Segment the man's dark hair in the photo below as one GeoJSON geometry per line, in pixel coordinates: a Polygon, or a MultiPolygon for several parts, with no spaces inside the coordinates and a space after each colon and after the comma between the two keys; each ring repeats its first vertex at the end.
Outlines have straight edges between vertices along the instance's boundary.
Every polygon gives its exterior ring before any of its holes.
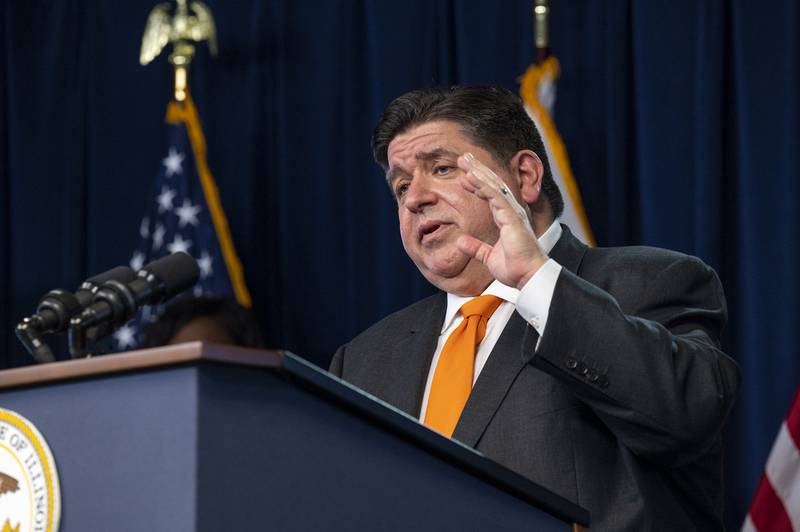
{"type": "Polygon", "coordinates": [[[388,169],[388,146],[395,137],[418,125],[435,120],[449,120],[460,124],[472,142],[489,152],[498,164],[507,166],[514,155],[521,150],[528,149],[536,153],[541,160],[544,168],[542,187],[556,218],[563,212],[564,202],[559,189],[553,178],[543,141],[533,122],[525,110],[519,97],[504,88],[496,86],[454,86],[429,88],[412,91],[397,98],[386,108],[373,133],[372,144],[374,158],[384,169],[388,169]]]}
{"type": "Polygon", "coordinates": [[[184,327],[194,320],[203,317],[211,319],[225,332],[235,345],[244,347],[259,348],[264,347],[259,327],[251,311],[240,306],[236,301],[229,298],[209,297],[195,297],[190,295],[178,298],[168,305],[157,321],[148,326],[143,335],[143,339],[139,347],[144,348],[155,347],[165,345],[184,327]]]}

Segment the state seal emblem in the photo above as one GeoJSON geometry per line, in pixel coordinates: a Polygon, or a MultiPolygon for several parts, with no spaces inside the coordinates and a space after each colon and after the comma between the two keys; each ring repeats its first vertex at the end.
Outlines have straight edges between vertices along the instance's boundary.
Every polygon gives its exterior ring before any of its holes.
{"type": "Polygon", "coordinates": [[[0,532],[56,532],[59,526],[61,505],[59,482],[54,460],[50,450],[41,434],[27,419],[12,411],[0,408],[0,532]]]}

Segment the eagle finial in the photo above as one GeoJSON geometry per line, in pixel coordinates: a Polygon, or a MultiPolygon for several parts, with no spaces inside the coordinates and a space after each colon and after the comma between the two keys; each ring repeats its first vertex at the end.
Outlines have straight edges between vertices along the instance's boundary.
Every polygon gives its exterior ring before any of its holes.
{"type": "Polygon", "coordinates": [[[169,13],[170,3],[162,3],[153,8],[148,17],[140,53],[140,64],[146,65],[156,58],[170,40],[171,30],[171,18],[169,13]]]}
{"type": "Polygon", "coordinates": [[[162,3],[153,8],[149,14],[142,42],[140,57],[140,64],[146,65],[156,58],[168,43],[172,42],[187,41],[199,42],[208,41],[211,53],[216,56],[217,52],[216,29],[210,9],[201,1],[192,1],[187,8],[186,0],[177,0],[177,8],[174,16],[169,15],[171,6],[169,2],[162,3]]]}
{"type": "Polygon", "coordinates": [[[217,45],[215,24],[209,8],[199,0],[192,1],[187,8],[187,0],[176,0],[177,6],[174,15],[170,15],[171,4],[168,2],[157,5],[149,14],[143,38],[140,54],[140,63],[145,66],[158,56],[168,43],[173,43],[173,51],[169,58],[175,69],[175,97],[180,102],[185,98],[187,72],[195,51],[194,42],[208,41],[210,50],[213,56],[217,56],[217,45]]]}

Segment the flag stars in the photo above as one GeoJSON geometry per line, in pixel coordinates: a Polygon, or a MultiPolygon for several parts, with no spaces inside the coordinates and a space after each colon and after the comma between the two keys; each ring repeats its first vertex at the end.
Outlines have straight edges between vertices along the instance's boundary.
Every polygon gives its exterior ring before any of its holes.
{"type": "Polygon", "coordinates": [[[168,156],[161,161],[165,168],[166,177],[170,177],[175,174],[182,174],[182,163],[185,157],[184,153],[179,153],[174,147],[170,147],[168,156]]]}
{"type": "Polygon", "coordinates": [[[151,306],[149,305],[144,305],[141,309],[141,320],[146,322],[150,320],[152,313],[151,306]]]}
{"type": "Polygon", "coordinates": [[[116,341],[117,341],[118,349],[127,349],[136,346],[135,336],[136,330],[130,324],[126,324],[115,332],[113,335],[116,341]]]}
{"type": "Polygon", "coordinates": [[[188,198],[186,198],[181,206],[174,210],[179,218],[179,227],[183,227],[189,224],[193,226],[199,225],[197,215],[201,212],[201,208],[198,204],[193,206],[188,198]]]}
{"type": "Polygon", "coordinates": [[[162,223],[158,223],[153,234],[153,250],[157,250],[161,248],[164,242],[164,238],[166,231],[162,223]]]}
{"type": "Polygon", "coordinates": [[[159,214],[173,209],[173,201],[176,195],[176,192],[165,185],[162,189],[161,193],[157,196],[156,201],[158,205],[159,214]]]}
{"type": "Polygon", "coordinates": [[[187,253],[192,244],[192,240],[183,240],[180,234],[176,234],[174,239],[171,243],[167,245],[167,248],[170,253],[184,252],[187,253]]]}
{"type": "Polygon", "coordinates": [[[200,269],[202,279],[207,278],[213,274],[213,260],[211,256],[204,250],[201,257],[197,262],[200,269]]]}
{"type": "Polygon", "coordinates": [[[150,305],[146,305],[142,307],[141,316],[141,321],[147,323],[153,323],[158,320],[159,313],[158,308],[150,305]]]}
{"type": "Polygon", "coordinates": [[[129,264],[131,269],[137,271],[141,269],[144,264],[145,258],[143,252],[136,250],[131,259],[129,264]]]}

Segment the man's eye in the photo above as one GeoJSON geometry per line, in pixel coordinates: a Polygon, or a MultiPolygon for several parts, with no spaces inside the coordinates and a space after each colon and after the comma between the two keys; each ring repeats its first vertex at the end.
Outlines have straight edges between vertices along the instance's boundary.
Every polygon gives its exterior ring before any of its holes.
{"type": "Polygon", "coordinates": [[[441,165],[434,167],[434,174],[440,176],[449,174],[454,168],[453,166],[441,165]]]}
{"type": "Polygon", "coordinates": [[[408,189],[409,185],[410,184],[406,182],[398,184],[395,188],[395,195],[398,199],[402,197],[408,189]]]}

